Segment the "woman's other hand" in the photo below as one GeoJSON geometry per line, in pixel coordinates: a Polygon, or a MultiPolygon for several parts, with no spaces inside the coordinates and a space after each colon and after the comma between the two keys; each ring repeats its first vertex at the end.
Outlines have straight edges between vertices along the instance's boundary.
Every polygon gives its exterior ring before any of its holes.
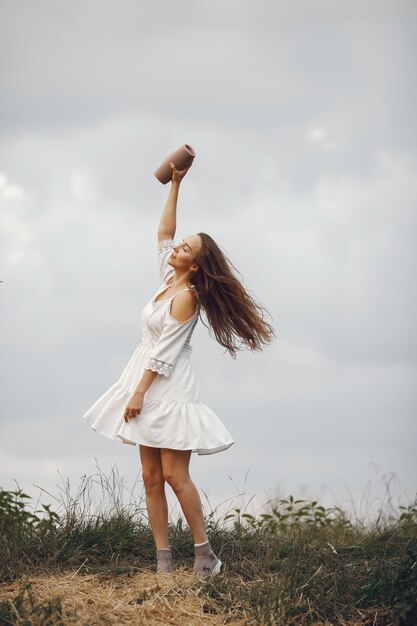
{"type": "Polygon", "coordinates": [[[129,420],[135,418],[137,414],[140,414],[143,404],[144,394],[140,392],[135,391],[126,406],[124,414],[124,420],[127,424],[129,420]]]}
{"type": "Polygon", "coordinates": [[[186,174],[190,167],[191,167],[192,163],[186,168],[182,170],[177,170],[175,166],[172,162],[170,162],[170,166],[172,171],[172,176],[171,181],[180,183],[183,178],[186,174]]]}

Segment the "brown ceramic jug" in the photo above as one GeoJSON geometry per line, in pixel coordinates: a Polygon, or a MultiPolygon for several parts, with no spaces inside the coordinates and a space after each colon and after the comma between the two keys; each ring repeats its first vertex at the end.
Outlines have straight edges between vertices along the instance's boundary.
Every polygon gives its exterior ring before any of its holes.
{"type": "Polygon", "coordinates": [[[163,184],[168,183],[172,178],[172,170],[170,166],[170,162],[174,163],[177,170],[182,170],[188,167],[192,162],[196,154],[192,147],[188,144],[184,144],[179,148],[168,155],[154,173],[155,177],[163,184]]]}

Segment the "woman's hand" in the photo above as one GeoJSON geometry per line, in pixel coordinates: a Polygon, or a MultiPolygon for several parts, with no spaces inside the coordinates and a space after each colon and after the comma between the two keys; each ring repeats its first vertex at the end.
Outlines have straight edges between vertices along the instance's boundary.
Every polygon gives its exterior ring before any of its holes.
{"type": "Polygon", "coordinates": [[[171,161],[170,164],[171,169],[172,173],[172,177],[170,181],[180,183],[182,179],[185,175],[192,164],[192,161],[191,163],[188,167],[183,170],[177,170],[175,166],[171,161]]]}
{"type": "Polygon", "coordinates": [[[141,392],[135,391],[126,406],[124,414],[124,420],[127,424],[129,420],[135,418],[137,414],[140,414],[143,403],[144,398],[144,394],[141,392]]]}

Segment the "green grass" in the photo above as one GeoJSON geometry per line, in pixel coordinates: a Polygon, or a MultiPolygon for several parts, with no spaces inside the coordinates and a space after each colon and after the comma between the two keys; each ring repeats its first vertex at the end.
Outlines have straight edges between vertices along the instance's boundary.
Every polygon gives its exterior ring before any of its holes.
{"type": "MultiPolygon", "coordinates": [[[[321,623],[413,626],[417,625],[417,501],[385,516],[382,510],[375,521],[366,525],[358,520],[352,521],[340,507],[326,508],[315,502],[289,497],[271,502],[269,512],[256,516],[236,508],[218,520],[213,511],[206,518],[207,530],[213,548],[227,566],[224,574],[207,579],[203,584],[206,612],[227,614],[243,606],[255,624],[295,625],[321,623]]],[[[20,489],[13,491],[0,490],[0,576],[2,582],[13,581],[27,574],[81,570],[90,573],[106,571],[115,577],[138,568],[153,570],[155,565],[155,549],[143,502],[134,500],[125,505],[121,503],[120,482],[100,475],[100,487],[108,492],[111,505],[105,511],[93,506],[92,496],[97,480],[86,479],[74,499],[67,490],[59,512],[52,511],[49,504],[37,509],[30,506],[30,498],[20,489]]],[[[192,564],[194,539],[180,516],[175,523],[170,522],[170,543],[178,566],[192,564]]],[[[59,624],[60,604],[59,596],[48,603],[37,603],[27,586],[15,597],[14,606],[22,606],[23,594],[29,594],[33,615],[44,614],[43,623],[59,624]]],[[[10,603],[0,599],[0,624],[10,624],[10,603]]]]}

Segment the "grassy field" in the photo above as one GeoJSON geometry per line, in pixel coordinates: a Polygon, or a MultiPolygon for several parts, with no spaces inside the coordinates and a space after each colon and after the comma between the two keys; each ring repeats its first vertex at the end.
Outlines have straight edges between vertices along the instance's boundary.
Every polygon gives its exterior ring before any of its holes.
{"type": "Polygon", "coordinates": [[[325,508],[317,502],[288,497],[271,501],[268,512],[255,516],[237,507],[219,519],[213,511],[206,518],[209,537],[213,548],[224,563],[221,575],[204,578],[192,573],[193,539],[181,516],[170,527],[170,541],[177,570],[169,575],[155,574],[155,550],[143,500],[122,505],[119,485],[105,476],[83,483],[75,498],[66,493],[58,512],[49,505],[31,505],[31,500],[20,488],[13,491],[0,490],[0,625],[65,625],[180,624],[184,626],[201,624],[290,625],[298,626],[316,624],[417,626],[417,502],[390,512],[381,510],[376,519],[366,524],[357,519],[353,520],[339,507],[325,508]],[[97,482],[108,491],[110,505],[104,509],[92,504],[91,489],[97,482]]]}

